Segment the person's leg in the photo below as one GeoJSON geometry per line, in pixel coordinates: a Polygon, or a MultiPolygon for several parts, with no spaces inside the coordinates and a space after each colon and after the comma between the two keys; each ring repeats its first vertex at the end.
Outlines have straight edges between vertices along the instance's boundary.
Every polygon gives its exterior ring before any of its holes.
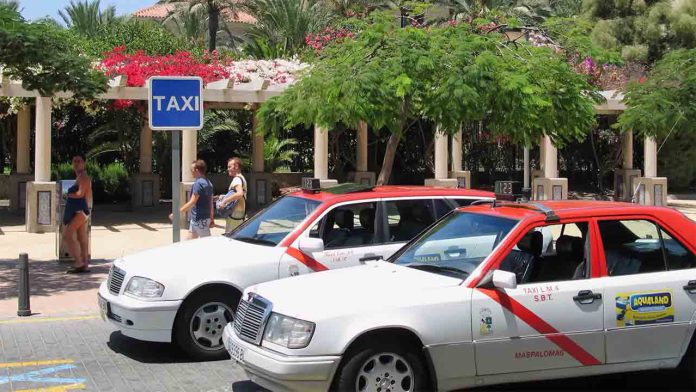
{"type": "MultiPolygon", "coordinates": [[[[85,268],[89,266],[89,242],[88,235],[87,231],[89,223],[89,218],[86,218],[83,224],[78,228],[77,233],[77,239],[79,243],[80,247],[83,264],[85,268]]],[[[85,215],[81,212],[77,214],[85,215]]]]}
{"type": "Polygon", "coordinates": [[[64,230],[64,240],[70,254],[75,260],[73,267],[78,268],[82,267],[84,263],[80,249],[78,240],[74,238],[80,227],[84,225],[86,218],[84,214],[80,213],[76,213],[64,230]]]}
{"type": "Polygon", "coordinates": [[[187,239],[188,240],[199,238],[196,232],[196,222],[192,220],[191,219],[190,224],[187,239]]]}

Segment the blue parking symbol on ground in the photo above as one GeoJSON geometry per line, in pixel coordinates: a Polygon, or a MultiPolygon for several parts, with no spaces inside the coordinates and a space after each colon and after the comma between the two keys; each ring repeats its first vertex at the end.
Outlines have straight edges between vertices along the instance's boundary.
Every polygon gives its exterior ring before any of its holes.
{"type": "Polygon", "coordinates": [[[201,77],[173,77],[158,76],[148,79],[149,95],[148,108],[150,128],[154,130],[181,130],[192,129],[197,130],[203,127],[203,99],[202,95],[203,83],[201,77]]]}

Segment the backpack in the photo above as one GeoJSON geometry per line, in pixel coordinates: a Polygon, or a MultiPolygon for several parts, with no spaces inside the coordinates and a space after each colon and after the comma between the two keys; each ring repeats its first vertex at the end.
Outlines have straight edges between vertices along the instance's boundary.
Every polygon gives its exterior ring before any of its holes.
{"type": "MultiPolygon", "coordinates": [[[[245,196],[230,203],[223,207],[221,207],[221,202],[228,197],[236,193],[234,189],[232,189],[226,194],[221,198],[216,201],[216,209],[219,215],[223,218],[229,218],[235,220],[243,220],[246,215],[246,196],[245,196]]],[[[246,180],[240,176],[236,176],[235,178],[239,177],[242,181],[242,192],[245,193],[246,191],[246,180]]]]}

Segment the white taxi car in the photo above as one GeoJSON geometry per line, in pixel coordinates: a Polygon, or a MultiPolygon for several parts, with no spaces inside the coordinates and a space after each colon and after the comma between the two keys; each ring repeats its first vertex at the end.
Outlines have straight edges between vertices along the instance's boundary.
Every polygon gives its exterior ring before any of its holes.
{"type": "Polygon", "coordinates": [[[245,291],[235,321],[224,328],[224,345],[253,381],[272,390],[316,391],[335,390],[392,392],[397,391],[450,390],[483,385],[673,367],[684,364],[694,376],[696,306],[696,224],[675,210],[620,203],[559,201],[527,204],[507,203],[459,208],[435,224],[387,261],[374,261],[358,267],[254,285],[245,291]],[[543,230],[551,234],[550,246],[544,246],[543,230]]]}
{"type": "Polygon", "coordinates": [[[228,356],[221,339],[223,327],[232,320],[243,289],[252,284],[317,271],[358,265],[367,260],[390,256],[406,242],[453,208],[478,200],[494,198],[493,193],[466,189],[388,186],[372,188],[347,183],[327,190],[306,189],[281,198],[246,222],[229,236],[209,237],[151,249],[116,260],[106,281],[101,284],[98,298],[103,318],[117,326],[124,335],[141,340],[157,342],[175,342],[192,357],[199,359],[214,359],[228,356]]]}

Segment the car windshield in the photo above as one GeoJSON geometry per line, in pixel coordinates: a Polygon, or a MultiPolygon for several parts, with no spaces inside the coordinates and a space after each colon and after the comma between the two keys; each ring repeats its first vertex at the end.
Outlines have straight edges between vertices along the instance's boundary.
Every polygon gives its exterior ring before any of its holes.
{"type": "Polygon", "coordinates": [[[236,240],[269,246],[275,246],[278,244],[319,206],[320,202],[303,198],[290,196],[286,196],[279,199],[246,222],[229,236],[236,240]]]}
{"type": "Polygon", "coordinates": [[[444,218],[418,237],[394,256],[391,260],[396,264],[464,279],[483,261],[511,230],[517,224],[517,220],[482,214],[455,211],[444,218]]]}

